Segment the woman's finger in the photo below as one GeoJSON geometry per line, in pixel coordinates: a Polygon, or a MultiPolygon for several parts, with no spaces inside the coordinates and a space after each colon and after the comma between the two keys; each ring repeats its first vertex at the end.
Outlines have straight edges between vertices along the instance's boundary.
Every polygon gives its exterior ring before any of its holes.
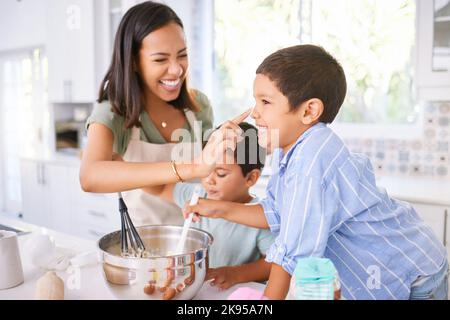
{"type": "Polygon", "coordinates": [[[221,126],[219,131],[233,131],[238,135],[242,134],[242,130],[239,126],[239,125],[233,122],[228,120],[229,121],[224,122],[221,126]]]}
{"type": "Polygon", "coordinates": [[[232,138],[237,139],[243,135],[243,131],[240,127],[233,123],[229,122],[226,122],[220,129],[213,133],[211,137],[208,141],[209,146],[210,145],[215,145],[221,141],[232,138]]]}
{"type": "Polygon", "coordinates": [[[238,124],[239,124],[245,120],[251,113],[253,109],[254,108],[250,108],[244,112],[231,120],[233,123],[238,124]]]}
{"type": "Polygon", "coordinates": [[[225,128],[227,127],[237,129],[241,127],[237,126],[242,122],[252,113],[253,107],[248,109],[247,110],[234,118],[225,122],[216,129],[220,129],[225,128]]]}

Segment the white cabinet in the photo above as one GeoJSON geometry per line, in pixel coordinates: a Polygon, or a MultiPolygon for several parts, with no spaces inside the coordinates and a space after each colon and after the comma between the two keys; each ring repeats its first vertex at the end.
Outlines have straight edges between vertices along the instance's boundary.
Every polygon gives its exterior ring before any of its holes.
{"type": "Polygon", "coordinates": [[[21,161],[21,188],[23,204],[22,205],[22,211],[23,219],[27,222],[43,226],[48,226],[50,218],[46,214],[49,210],[48,201],[44,198],[46,195],[45,189],[47,188],[42,177],[42,163],[38,162],[25,161],[21,161]]]}
{"type": "Polygon", "coordinates": [[[87,193],[82,191],[79,182],[79,165],[73,163],[69,164],[58,162],[27,160],[23,159],[21,163],[23,218],[26,222],[32,223],[58,231],[71,234],[92,240],[97,240],[102,236],[113,231],[120,229],[120,214],[118,208],[117,194],[103,194],[87,193]]]}
{"type": "Polygon", "coordinates": [[[120,214],[118,208],[118,199],[116,194],[89,193],[82,191],[79,182],[79,166],[68,167],[68,186],[70,190],[71,198],[71,213],[73,225],[73,233],[78,236],[93,240],[97,240],[102,236],[110,232],[120,229],[120,214]]]}
{"type": "Polygon", "coordinates": [[[27,222],[54,229],[64,232],[71,232],[71,228],[69,208],[68,204],[69,194],[65,184],[66,180],[66,170],[64,166],[60,166],[39,161],[27,160],[21,160],[21,183],[23,207],[23,219],[27,222]]]}
{"type": "Polygon", "coordinates": [[[47,12],[47,44],[48,70],[49,74],[48,78],[49,82],[48,92],[50,102],[92,102],[96,99],[95,72],[94,19],[94,1],[90,0],[49,0],[47,12]]]}
{"type": "Polygon", "coordinates": [[[435,233],[441,242],[446,246],[450,237],[448,229],[448,215],[450,212],[450,207],[420,203],[410,203],[425,222],[435,233]]]}
{"type": "Polygon", "coordinates": [[[417,63],[416,61],[417,70],[416,79],[419,98],[426,100],[446,100],[450,99],[450,0],[435,1],[425,0],[417,0],[417,63]]]}

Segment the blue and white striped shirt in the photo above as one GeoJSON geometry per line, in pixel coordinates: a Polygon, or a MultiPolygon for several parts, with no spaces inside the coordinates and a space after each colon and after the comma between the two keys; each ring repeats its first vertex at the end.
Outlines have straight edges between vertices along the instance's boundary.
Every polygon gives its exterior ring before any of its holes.
{"type": "Polygon", "coordinates": [[[411,283],[420,275],[429,275],[437,272],[446,259],[446,250],[429,227],[425,225],[411,206],[407,203],[390,198],[384,190],[377,188],[373,170],[367,157],[350,152],[339,137],[323,123],[319,123],[302,134],[288,152],[284,155],[282,149],[276,149],[272,155],[273,173],[268,183],[265,199],[261,201],[270,229],[276,236],[275,241],[267,253],[266,261],[280,265],[292,275],[299,258],[311,256],[325,257],[332,260],[340,276],[343,297],[347,299],[409,299],[411,283]]]}

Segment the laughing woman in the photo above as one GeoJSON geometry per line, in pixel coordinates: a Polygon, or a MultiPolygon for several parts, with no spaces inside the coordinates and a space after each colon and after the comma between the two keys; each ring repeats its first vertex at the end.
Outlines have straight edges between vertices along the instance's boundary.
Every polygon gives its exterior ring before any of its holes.
{"type": "Polygon", "coordinates": [[[204,132],[212,127],[213,119],[212,109],[205,95],[198,91],[188,88],[186,81],[188,66],[187,48],[182,22],[173,10],[165,5],[148,1],[133,7],[125,14],[120,24],[116,35],[111,65],[101,85],[98,101],[86,124],[88,132],[88,144],[83,153],[80,180],[83,190],[91,192],[109,192],[124,191],[123,196],[135,225],[154,224],[182,224],[183,218],[179,208],[151,194],[151,185],[159,185],[197,177],[205,173],[205,166],[197,166],[181,163],[188,158],[192,159],[194,141],[201,142],[204,132]],[[177,137],[183,136],[181,143],[177,137]]]}

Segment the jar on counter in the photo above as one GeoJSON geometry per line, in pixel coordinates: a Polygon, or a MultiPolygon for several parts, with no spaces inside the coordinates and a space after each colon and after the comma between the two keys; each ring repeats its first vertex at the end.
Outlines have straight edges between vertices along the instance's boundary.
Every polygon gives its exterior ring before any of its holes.
{"type": "Polygon", "coordinates": [[[341,298],[340,282],[338,273],[332,261],[326,258],[309,257],[307,258],[303,258],[298,260],[294,273],[291,279],[290,287],[287,299],[292,300],[340,300],[341,298]]]}

